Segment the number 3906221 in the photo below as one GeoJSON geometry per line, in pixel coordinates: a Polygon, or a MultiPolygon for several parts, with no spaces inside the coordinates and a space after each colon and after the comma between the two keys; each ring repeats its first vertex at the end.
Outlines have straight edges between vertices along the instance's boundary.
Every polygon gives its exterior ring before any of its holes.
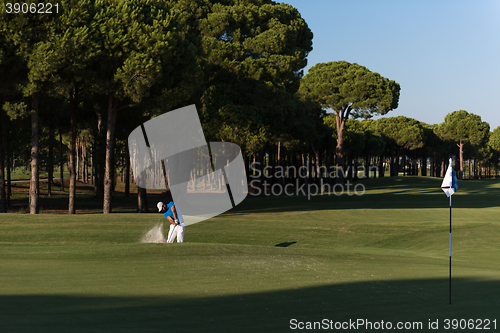
{"type": "Polygon", "coordinates": [[[50,3],[6,3],[5,9],[7,14],[15,14],[20,13],[29,14],[27,13],[36,14],[51,14],[59,12],[59,4],[57,3],[54,4],[50,3]]]}

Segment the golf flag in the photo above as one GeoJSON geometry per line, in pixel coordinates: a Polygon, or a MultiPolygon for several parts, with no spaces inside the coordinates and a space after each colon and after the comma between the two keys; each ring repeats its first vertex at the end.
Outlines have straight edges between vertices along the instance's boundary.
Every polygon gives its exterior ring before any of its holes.
{"type": "Polygon", "coordinates": [[[447,197],[449,197],[455,193],[458,189],[459,185],[458,180],[455,173],[453,168],[452,167],[452,160],[450,157],[449,161],[449,165],[441,186],[442,190],[446,193],[447,197]]]}
{"type": "Polygon", "coordinates": [[[451,272],[452,244],[452,200],[451,196],[458,190],[459,184],[456,175],[452,166],[452,160],[450,157],[449,161],[449,165],[441,186],[442,190],[446,193],[447,197],[449,197],[450,220],[449,247],[449,304],[452,304],[451,289],[451,276],[452,270],[451,272]]]}

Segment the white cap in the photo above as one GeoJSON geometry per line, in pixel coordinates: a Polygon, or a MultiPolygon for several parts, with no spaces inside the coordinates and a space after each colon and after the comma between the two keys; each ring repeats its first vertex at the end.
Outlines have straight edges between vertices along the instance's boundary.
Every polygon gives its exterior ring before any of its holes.
{"type": "Polygon", "coordinates": [[[158,212],[161,212],[162,210],[162,206],[163,208],[164,203],[160,201],[160,202],[157,203],[158,212]]]}

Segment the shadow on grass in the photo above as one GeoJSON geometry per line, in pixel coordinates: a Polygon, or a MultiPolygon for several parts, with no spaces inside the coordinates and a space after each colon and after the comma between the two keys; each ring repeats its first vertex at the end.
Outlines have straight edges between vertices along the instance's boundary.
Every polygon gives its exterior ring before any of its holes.
{"type": "MultiPolygon", "coordinates": [[[[496,325],[500,325],[498,311],[500,306],[499,281],[480,281],[476,279],[459,278],[453,281],[453,305],[448,305],[448,279],[377,281],[329,285],[297,289],[215,297],[199,297],[183,298],[175,295],[158,297],[147,296],[137,297],[38,295],[0,296],[0,332],[235,332],[289,332],[291,318],[300,321],[320,321],[327,319],[336,322],[355,321],[359,319],[375,322],[390,322],[395,326],[399,322],[422,323],[423,331],[427,331],[429,321],[439,320],[439,331],[444,331],[444,319],[482,319],[484,328],[484,319],[497,320],[496,325]]],[[[358,331],[374,331],[360,325],[358,331]]],[[[495,331],[495,327],[490,323],[490,331],[495,331]]],[[[473,331],[465,329],[460,332],[473,331]]],[[[414,329],[405,331],[418,331],[414,329]]]]}
{"type": "Polygon", "coordinates": [[[297,243],[298,242],[294,241],[292,242],[284,242],[274,245],[277,247],[287,247],[297,243]]]}

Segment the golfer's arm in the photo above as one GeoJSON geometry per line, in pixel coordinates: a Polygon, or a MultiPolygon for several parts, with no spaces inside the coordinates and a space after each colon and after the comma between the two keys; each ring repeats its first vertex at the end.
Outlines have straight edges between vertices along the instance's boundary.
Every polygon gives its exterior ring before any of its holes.
{"type": "Polygon", "coordinates": [[[178,219],[176,212],[175,205],[171,207],[174,218],[174,219],[178,219]]]}
{"type": "Polygon", "coordinates": [[[167,216],[167,219],[170,223],[175,225],[174,219],[171,218],[173,217],[167,216]]]}

